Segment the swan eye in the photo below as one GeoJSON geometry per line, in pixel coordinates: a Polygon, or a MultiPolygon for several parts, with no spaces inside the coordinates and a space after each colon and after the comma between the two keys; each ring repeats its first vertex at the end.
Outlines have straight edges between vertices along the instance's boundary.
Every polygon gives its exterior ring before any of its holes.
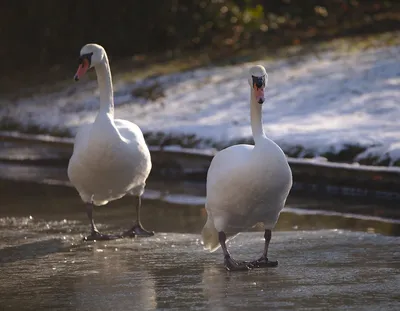
{"type": "Polygon", "coordinates": [[[265,87],[265,76],[260,77],[252,76],[253,86],[256,86],[257,88],[261,88],[265,87]]]}
{"type": "Polygon", "coordinates": [[[91,62],[91,58],[93,54],[93,52],[85,54],[84,54],[79,57],[79,65],[83,64],[84,60],[87,60],[90,68],[91,62]]]}

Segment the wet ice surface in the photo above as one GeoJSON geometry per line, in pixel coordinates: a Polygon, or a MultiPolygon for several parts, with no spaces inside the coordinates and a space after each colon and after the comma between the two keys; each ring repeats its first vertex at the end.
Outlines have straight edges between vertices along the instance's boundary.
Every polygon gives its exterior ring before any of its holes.
{"type": "MultiPolygon", "coordinates": [[[[4,247],[0,250],[1,259],[0,278],[1,304],[5,310],[39,309],[82,310],[265,310],[269,309],[282,310],[288,309],[305,310],[329,309],[344,310],[396,310],[399,306],[399,284],[400,280],[398,238],[336,230],[323,230],[307,232],[277,232],[273,238],[270,257],[280,259],[279,268],[257,269],[247,272],[229,273],[223,269],[221,252],[210,254],[203,251],[196,234],[158,233],[156,237],[131,240],[124,240],[87,244],[80,242],[78,236],[67,236],[65,240],[59,235],[2,231],[2,239],[17,245],[4,247]]],[[[255,258],[261,251],[263,243],[261,234],[252,232],[239,235],[230,245],[237,258],[248,259],[255,258]]]]}
{"type": "MultiPolygon", "coordinates": [[[[84,209],[72,188],[27,183],[0,182],[0,310],[7,310],[390,310],[400,309],[400,231],[398,222],[382,221],[375,219],[320,215],[306,211],[293,213],[289,211],[282,214],[271,242],[270,259],[279,261],[278,268],[256,269],[246,272],[228,272],[224,270],[221,250],[211,253],[204,252],[200,243],[200,232],[206,218],[202,205],[177,204],[174,200],[161,200],[177,196],[183,188],[169,182],[169,191],[162,190],[163,195],[156,200],[148,199],[143,202],[143,223],[145,228],[157,231],[154,237],[91,243],[82,242],[82,234],[87,234],[89,228],[84,209]]],[[[134,217],[132,198],[126,197],[105,207],[96,208],[94,215],[100,229],[106,233],[126,230],[134,217]]],[[[243,260],[255,259],[261,254],[263,247],[263,232],[245,232],[228,244],[235,259],[243,260]]],[[[292,198],[290,208],[309,207],[314,209],[323,203],[292,198]]],[[[202,195],[203,188],[195,184],[184,184],[184,193],[202,195]]],[[[355,211],[362,209],[360,204],[346,208],[355,211]]]]}

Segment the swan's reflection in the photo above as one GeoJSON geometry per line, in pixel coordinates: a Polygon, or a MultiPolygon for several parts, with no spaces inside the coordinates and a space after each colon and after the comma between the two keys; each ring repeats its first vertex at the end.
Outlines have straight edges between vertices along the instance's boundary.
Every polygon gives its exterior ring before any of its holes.
{"type": "Polygon", "coordinates": [[[85,275],[74,283],[75,298],[77,302],[73,303],[78,310],[153,310],[157,308],[155,286],[155,282],[153,277],[146,268],[146,262],[142,261],[139,253],[132,249],[132,253],[125,252],[121,255],[118,250],[118,246],[109,248],[102,248],[101,246],[95,245],[93,249],[93,256],[89,259],[93,265],[93,269],[81,272],[85,275]]]}
{"type": "MultiPolygon", "coordinates": [[[[209,262],[204,265],[204,269],[202,275],[202,285],[204,296],[210,310],[234,310],[238,309],[249,310],[255,310],[268,309],[268,307],[275,307],[282,302],[278,300],[279,295],[283,290],[282,284],[287,283],[290,278],[286,270],[279,268],[258,268],[248,271],[227,272],[222,263],[219,254],[215,254],[215,262],[209,262]]],[[[232,249],[242,257],[255,257],[257,253],[252,253],[262,245],[262,238],[256,233],[243,233],[231,242],[232,249]]],[[[274,245],[274,253],[278,247],[274,245]]],[[[278,243],[281,238],[277,237],[278,243]]],[[[216,253],[220,253],[219,249],[216,253]]],[[[285,258],[280,256],[279,258],[285,258]]]]}

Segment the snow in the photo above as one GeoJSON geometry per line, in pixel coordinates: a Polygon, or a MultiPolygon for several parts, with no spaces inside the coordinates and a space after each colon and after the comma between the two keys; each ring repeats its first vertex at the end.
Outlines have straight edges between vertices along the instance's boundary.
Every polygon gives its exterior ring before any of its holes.
{"type": "MultiPolygon", "coordinates": [[[[347,145],[361,145],[369,148],[355,159],[357,161],[365,157],[374,156],[380,159],[390,158],[390,166],[400,157],[400,46],[347,53],[341,52],[330,52],[274,61],[257,61],[267,68],[269,79],[263,111],[263,117],[266,134],[286,150],[300,146],[316,155],[329,151],[337,153],[347,145]]],[[[176,135],[185,134],[194,134],[198,137],[208,139],[213,143],[225,144],[245,138],[251,137],[249,110],[249,88],[247,80],[248,68],[257,63],[246,63],[232,66],[204,68],[175,74],[156,77],[129,83],[114,77],[116,117],[130,120],[138,124],[144,132],[162,132],[176,135]],[[132,91],[145,87],[163,88],[164,97],[153,101],[132,97],[132,91]]],[[[94,120],[98,107],[98,92],[95,81],[88,81],[80,84],[72,84],[62,92],[15,100],[3,106],[1,113],[25,125],[38,124],[44,128],[68,128],[74,133],[78,127],[94,120]]],[[[204,141],[195,147],[210,147],[204,141]]]]}

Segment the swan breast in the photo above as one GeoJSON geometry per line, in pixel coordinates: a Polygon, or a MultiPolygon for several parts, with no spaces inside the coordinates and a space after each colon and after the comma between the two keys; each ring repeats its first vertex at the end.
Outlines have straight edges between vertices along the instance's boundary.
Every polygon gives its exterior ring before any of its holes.
{"type": "Polygon", "coordinates": [[[137,125],[129,126],[130,122],[122,122],[118,121],[110,131],[104,125],[99,132],[99,124],[94,124],[90,127],[85,128],[77,137],[73,155],[70,160],[68,171],[68,175],[72,183],[81,195],[82,199],[87,200],[88,197],[94,197],[94,200],[105,202],[119,198],[128,192],[140,195],[144,190],[145,182],[151,170],[151,162],[150,153],[144,140],[143,135],[137,125]]]}
{"type": "Polygon", "coordinates": [[[207,209],[210,209],[217,226],[226,230],[227,226],[239,230],[251,226],[258,222],[269,222],[271,227],[275,224],[283,207],[292,184],[292,176],[290,168],[282,151],[276,150],[274,145],[267,150],[247,145],[237,145],[228,148],[216,155],[212,162],[207,179],[207,209]]]}

